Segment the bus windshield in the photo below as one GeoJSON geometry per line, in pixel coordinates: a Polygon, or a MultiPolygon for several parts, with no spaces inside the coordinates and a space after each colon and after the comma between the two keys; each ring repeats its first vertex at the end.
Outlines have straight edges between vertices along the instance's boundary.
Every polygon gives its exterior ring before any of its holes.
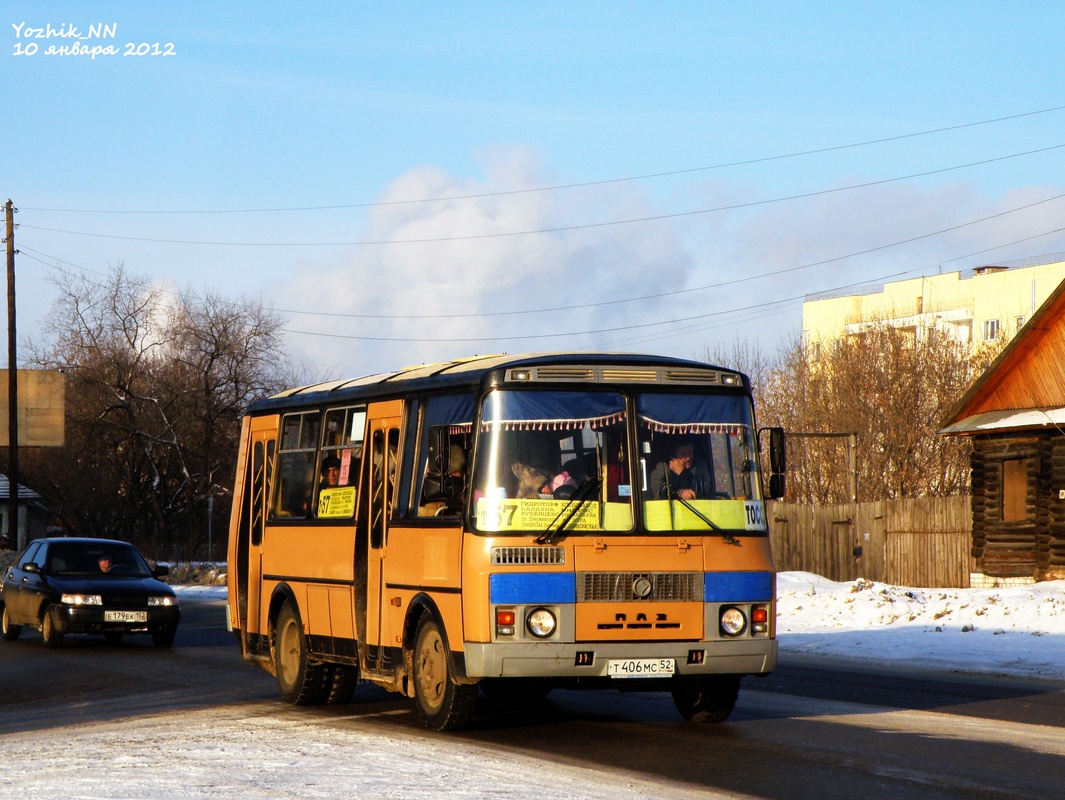
{"type": "Polygon", "coordinates": [[[738,395],[643,393],[637,398],[637,418],[644,521],[648,530],[696,530],[765,531],[752,411],[748,398],[738,395]]]}
{"type": "Polygon", "coordinates": [[[483,400],[473,490],[476,529],[488,532],[515,530],[547,532],[628,531],[633,527],[632,492],[627,455],[625,398],[617,392],[537,391],[496,390],[483,400]]]}

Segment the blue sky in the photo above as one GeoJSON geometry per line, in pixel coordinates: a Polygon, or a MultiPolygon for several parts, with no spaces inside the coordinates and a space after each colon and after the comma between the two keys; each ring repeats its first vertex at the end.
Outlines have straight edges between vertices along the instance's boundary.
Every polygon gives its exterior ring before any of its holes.
{"type": "Polygon", "coordinates": [[[116,263],[170,290],[254,297],[283,314],[289,351],[316,377],[337,377],[474,353],[569,348],[653,351],[691,358],[744,339],[770,352],[800,330],[803,295],[1063,252],[1065,137],[1065,107],[1060,50],[1065,10],[1059,3],[371,3],[205,3],[2,3],[3,147],[0,192],[17,206],[19,337],[38,338],[60,269],[100,279],[116,263]],[[115,34],[80,44],[116,47],[119,55],[47,55],[72,40],[21,37],[15,27],[89,30],[94,23],[114,26],[115,34]],[[173,44],[173,56],[122,55],[142,43],[173,44]]]}

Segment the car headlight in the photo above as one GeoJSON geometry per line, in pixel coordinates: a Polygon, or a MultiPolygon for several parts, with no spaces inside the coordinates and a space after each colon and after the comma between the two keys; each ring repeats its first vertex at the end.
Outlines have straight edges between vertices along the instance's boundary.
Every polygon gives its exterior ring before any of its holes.
{"type": "Polygon", "coordinates": [[[743,612],[738,608],[734,607],[729,607],[722,610],[720,618],[720,624],[722,632],[729,636],[737,636],[743,633],[747,625],[747,619],[743,612]]]}
{"type": "Polygon", "coordinates": [[[526,621],[527,630],[536,638],[548,638],[553,634],[557,626],[557,622],[553,613],[545,608],[537,608],[528,614],[526,621]]]}
{"type": "Polygon", "coordinates": [[[148,606],[177,606],[177,601],[175,597],[165,596],[148,596],[148,606]]]}
{"type": "Polygon", "coordinates": [[[61,602],[66,605],[76,606],[95,605],[102,605],[102,599],[100,595],[78,594],[63,594],[61,598],[61,602]]]}

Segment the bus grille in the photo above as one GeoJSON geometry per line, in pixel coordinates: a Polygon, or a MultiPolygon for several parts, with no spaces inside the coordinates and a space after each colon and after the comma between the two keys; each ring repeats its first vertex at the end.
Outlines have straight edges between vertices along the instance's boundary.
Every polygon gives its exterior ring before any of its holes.
{"type": "Polygon", "coordinates": [[[508,547],[492,547],[491,552],[491,564],[496,565],[558,565],[565,564],[565,551],[563,547],[551,547],[512,546],[508,547]]]}
{"type": "Polygon", "coordinates": [[[701,573],[577,573],[577,588],[578,600],[586,602],[623,602],[643,600],[654,601],[697,601],[702,599],[701,573]],[[638,583],[644,585],[639,579],[645,579],[650,585],[650,592],[645,597],[638,594],[638,583]]]}

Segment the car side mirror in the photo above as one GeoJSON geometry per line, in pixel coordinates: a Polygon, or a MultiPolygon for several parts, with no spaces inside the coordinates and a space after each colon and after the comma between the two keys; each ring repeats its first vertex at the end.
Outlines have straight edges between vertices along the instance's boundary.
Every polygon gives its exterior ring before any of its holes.
{"type": "Polygon", "coordinates": [[[156,565],[152,570],[153,576],[158,577],[162,577],[166,576],[170,574],[170,567],[167,565],[156,565]]]}
{"type": "Polygon", "coordinates": [[[39,565],[33,562],[29,562],[20,568],[25,572],[33,574],[39,574],[41,570],[39,565]]]}

